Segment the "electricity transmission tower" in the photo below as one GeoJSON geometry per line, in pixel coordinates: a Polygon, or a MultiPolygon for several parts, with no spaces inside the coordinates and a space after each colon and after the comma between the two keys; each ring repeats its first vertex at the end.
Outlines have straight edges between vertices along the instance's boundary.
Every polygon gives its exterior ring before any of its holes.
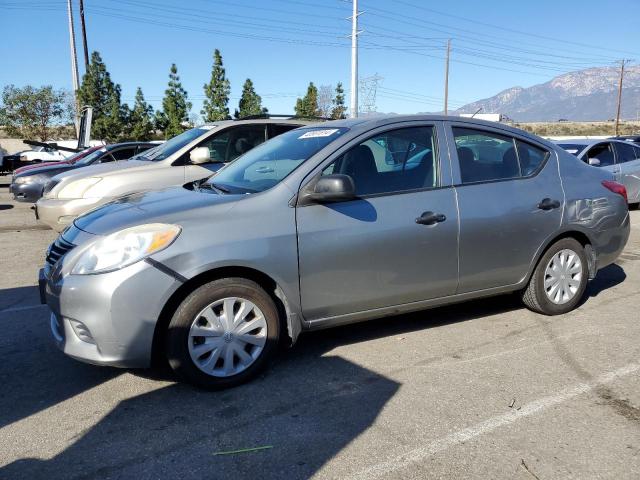
{"type": "Polygon", "coordinates": [[[360,105],[360,113],[365,114],[369,114],[375,112],[377,108],[376,103],[377,89],[384,79],[376,73],[377,74],[360,79],[360,83],[359,87],[361,100],[360,105]]]}

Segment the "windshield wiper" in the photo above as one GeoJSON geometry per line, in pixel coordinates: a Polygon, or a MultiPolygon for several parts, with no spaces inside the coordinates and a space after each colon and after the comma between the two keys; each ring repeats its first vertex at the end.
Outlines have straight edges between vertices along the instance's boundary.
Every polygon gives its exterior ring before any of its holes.
{"type": "Polygon", "coordinates": [[[216,189],[224,193],[231,193],[231,190],[218,184],[211,182],[207,182],[206,185],[209,185],[215,189],[216,189]]]}

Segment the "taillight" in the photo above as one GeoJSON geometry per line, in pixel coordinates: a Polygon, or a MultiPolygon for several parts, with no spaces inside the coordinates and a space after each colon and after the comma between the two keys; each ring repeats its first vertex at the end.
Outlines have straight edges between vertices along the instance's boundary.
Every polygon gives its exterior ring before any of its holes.
{"type": "Polygon", "coordinates": [[[602,185],[609,190],[615,193],[620,195],[624,198],[625,202],[628,202],[627,192],[625,186],[621,184],[614,181],[606,180],[602,181],[602,185]]]}

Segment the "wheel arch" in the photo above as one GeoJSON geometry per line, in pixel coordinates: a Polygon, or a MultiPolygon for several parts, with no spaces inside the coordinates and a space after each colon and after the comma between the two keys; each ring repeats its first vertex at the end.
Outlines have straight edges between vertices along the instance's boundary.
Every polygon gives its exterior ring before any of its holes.
{"type": "Polygon", "coordinates": [[[283,291],[275,280],[265,273],[250,267],[238,266],[222,266],[202,272],[183,283],[170,297],[162,309],[155,326],[152,344],[152,362],[162,361],[163,345],[168,324],[179,305],[189,294],[199,287],[209,282],[224,278],[236,277],[252,280],[265,290],[274,301],[278,310],[281,326],[286,331],[291,343],[294,344],[301,329],[299,317],[291,312],[291,308],[283,291]]]}
{"type": "Polygon", "coordinates": [[[558,241],[567,238],[571,238],[577,241],[585,248],[585,252],[588,260],[589,278],[593,279],[597,273],[596,260],[596,254],[593,245],[593,241],[586,232],[580,229],[570,228],[557,233],[548,239],[541,248],[537,252],[526,276],[522,283],[525,285],[529,282],[540,260],[550,247],[558,241]]]}

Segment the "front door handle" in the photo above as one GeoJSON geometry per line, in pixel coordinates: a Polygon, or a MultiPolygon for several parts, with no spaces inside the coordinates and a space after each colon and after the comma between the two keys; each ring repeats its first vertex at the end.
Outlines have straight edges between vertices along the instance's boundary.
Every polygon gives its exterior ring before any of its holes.
{"type": "Polygon", "coordinates": [[[446,220],[446,216],[443,214],[438,214],[431,211],[426,211],[419,217],[415,219],[415,223],[423,225],[433,225],[437,223],[443,222],[446,220]]]}
{"type": "Polygon", "coordinates": [[[560,202],[557,200],[553,200],[549,198],[544,198],[537,206],[538,209],[545,210],[550,210],[555,209],[560,207],[560,202]]]}

